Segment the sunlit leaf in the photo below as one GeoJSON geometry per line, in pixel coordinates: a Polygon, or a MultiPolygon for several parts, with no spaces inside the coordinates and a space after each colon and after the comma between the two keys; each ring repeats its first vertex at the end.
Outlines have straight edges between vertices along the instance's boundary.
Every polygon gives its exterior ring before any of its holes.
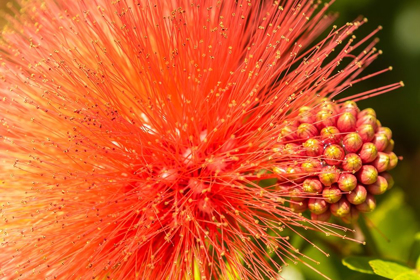
{"type": "Polygon", "coordinates": [[[346,258],[342,260],[343,265],[347,267],[352,270],[367,274],[374,274],[373,268],[369,265],[369,261],[376,259],[374,258],[368,257],[352,256],[346,258]]]}
{"type": "Polygon", "coordinates": [[[369,261],[369,263],[373,270],[375,274],[376,274],[389,279],[393,279],[403,273],[412,271],[411,270],[411,269],[398,263],[380,260],[371,260],[373,261],[369,261]]]}
{"type": "Polygon", "coordinates": [[[409,271],[411,272],[408,272],[401,274],[394,278],[394,280],[420,280],[420,275],[414,271],[409,271]]]}

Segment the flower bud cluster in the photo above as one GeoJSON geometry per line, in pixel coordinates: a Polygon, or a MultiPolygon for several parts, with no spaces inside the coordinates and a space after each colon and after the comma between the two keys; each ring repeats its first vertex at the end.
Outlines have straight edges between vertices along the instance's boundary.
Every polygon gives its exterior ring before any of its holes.
{"type": "Polygon", "coordinates": [[[277,152],[293,158],[291,166],[289,159],[287,166],[282,166],[281,162],[272,170],[278,176],[280,189],[287,189],[290,194],[290,207],[297,212],[310,211],[312,219],[326,221],[330,218],[331,214],[340,218],[346,222],[351,222],[358,218],[359,212],[372,212],[376,206],[375,196],[382,194],[393,186],[394,182],[388,171],[394,168],[398,162],[398,158],[393,151],[394,143],[391,130],[381,125],[373,109],[367,109],[360,111],[356,103],[351,101],[338,105],[328,100],[324,100],[318,107],[314,108],[305,107],[301,108],[295,121],[285,124],[277,141],[281,143],[275,148],[277,152]]]}

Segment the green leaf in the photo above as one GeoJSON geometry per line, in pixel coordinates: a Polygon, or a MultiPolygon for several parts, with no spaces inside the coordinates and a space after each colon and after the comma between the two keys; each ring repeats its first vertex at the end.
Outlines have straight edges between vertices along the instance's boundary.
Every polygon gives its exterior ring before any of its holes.
{"type": "Polygon", "coordinates": [[[369,263],[373,270],[375,274],[389,279],[393,279],[401,274],[412,271],[411,270],[411,269],[407,267],[394,262],[380,260],[379,259],[375,260],[369,261],[369,263]]]}
{"type": "Polygon", "coordinates": [[[419,256],[416,263],[416,268],[419,272],[420,270],[420,256],[419,256]]]}
{"type": "Polygon", "coordinates": [[[408,260],[408,264],[411,266],[415,266],[417,260],[417,268],[418,266],[418,259],[420,255],[420,232],[419,232],[415,235],[414,240],[414,241],[410,249],[410,252],[408,260]]]}
{"type": "Polygon", "coordinates": [[[406,260],[407,258],[413,243],[413,238],[420,229],[419,222],[412,208],[409,207],[404,201],[404,193],[396,187],[389,192],[391,193],[385,198],[375,211],[368,215],[369,218],[372,222],[367,221],[368,226],[370,226],[372,235],[379,250],[380,254],[383,258],[399,260],[406,260]],[[405,230],[403,235],[401,229],[405,230]]]}
{"type": "Polygon", "coordinates": [[[350,256],[350,257],[345,258],[342,260],[342,264],[352,270],[367,274],[374,274],[373,268],[369,265],[369,261],[376,259],[371,257],[350,256]]]}
{"type": "Polygon", "coordinates": [[[420,275],[418,274],[414,271],[410,271],[410,272],[403,273],[394,278],[394,280],[420,280],[420,275]]]}

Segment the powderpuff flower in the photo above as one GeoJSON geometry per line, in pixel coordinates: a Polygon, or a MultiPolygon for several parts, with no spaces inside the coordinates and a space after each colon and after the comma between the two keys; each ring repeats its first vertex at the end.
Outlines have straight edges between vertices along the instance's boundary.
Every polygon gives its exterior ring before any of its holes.
{"type": "MultiPolygon", "coordinates": [[[[344,97],[333,102],[339,94],[356,83],[390,70],[386,69],[366,76],[359,74],[382,53],[375,48],[377,29],[358,42],[352,33],[367,21],[361,18],[340,27],[330,27],[336,15],[326,14],[330,4],[315,1],[139,0],[91,0],[61,1],[21,0],[19,9],[8,5],[14,16],[8,16],[8,24],[1,33],[0,48],[0,231],[1,235],[0,274],[3,279],[227,279],[232,276],[241,279],[276,279],[281,266],[288,262],[302,262],[309,266],[317,261],[305,258],[281,231],[288,229],[298,235],[296,228],[302,227],[337,235],[343,227],[325,222],[330,212],[348,221],[350,213],[374,209],[374,195],[383,193],[393,180],[386,171],[396,164],[390,130],[382,127],[372,112],[363,114],[344,97]],[[299,213],[309,208],[312,218],[299,213]],[[325,30],[330,30],[323,39],[317,39],[325,30]]],[[[352,96],[355,101],[398,88],[403,83],[395,83],[352,96]]]]}

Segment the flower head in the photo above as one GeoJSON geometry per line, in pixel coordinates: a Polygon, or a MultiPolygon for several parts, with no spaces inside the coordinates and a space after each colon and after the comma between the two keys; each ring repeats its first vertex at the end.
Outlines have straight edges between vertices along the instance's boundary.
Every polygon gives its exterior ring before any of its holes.
{"type": "MultiPolygon", "coordinates": [[[[391,69],[358,78],[359,74],[381,53],[375,49],[376,40],[368,41],[380,28],[356,42],[353,32],[366,22],[362,18],[339,28],[334,26],[325,38],[313,42],[334,20],[334,15],[325,15],[329,4],[321,5],[312,1],[193,1],[179,0],[157,1],[59,1],[21,0],[22,8],[3,30],[0,46],[0,111],[1,233],[0,274],[9,279],[193,279],[220,279],[234,274],[243,279],[276,278],[282,264],[291,261],[308,262],[281,231],[301,227],[334,233],[342,228],[325,222],[329,212],[348,220],[352,213],[371,211],[375,204],[373,195],[384,193],[392,180],[385,171],[396,165],[390,130],[380,125],[372,111],[360,111],[354,103],[332,102],[333,98],[352,85],[391,69]],[[309,207],[314,219],[299,214],[309,207]]],[[[356,101],[400,87],[400,82],[353,96],[356,101]]]]}

